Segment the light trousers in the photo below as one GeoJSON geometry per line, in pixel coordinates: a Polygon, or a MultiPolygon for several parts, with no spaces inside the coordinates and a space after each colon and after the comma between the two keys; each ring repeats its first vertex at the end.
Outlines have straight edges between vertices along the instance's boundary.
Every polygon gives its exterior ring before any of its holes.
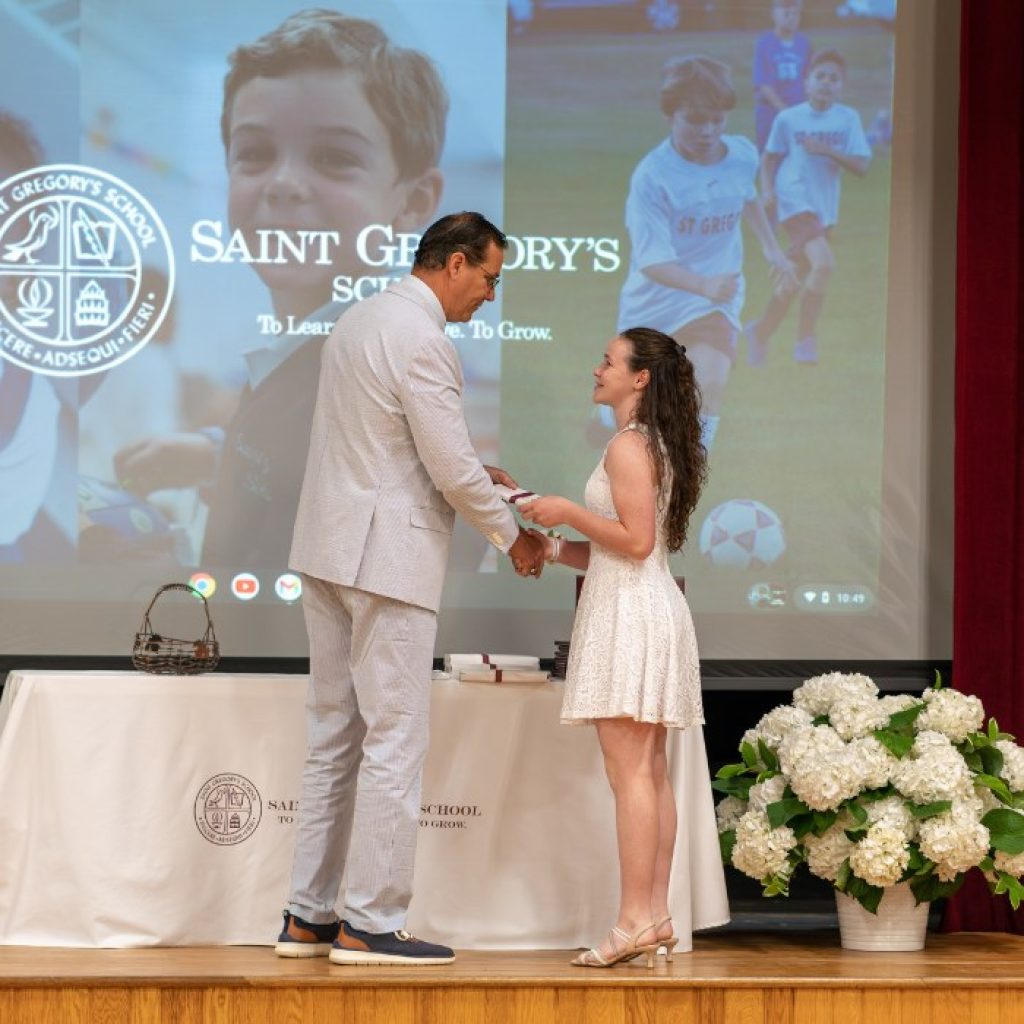
{"type": "Polygon", "coordinates": [[[308,751],[303,774],[301,802],[288,910],[311,923],[333,922],[343,875],[347,883],[342,917],[357,929],[377,934],[403,928],[412,890],[414,859],[419,822],[422,771],[429,738],[430,683],[437,613],[384,597],[303,575],[303,607],[310,647],[310,677],[306,708],[308,751]]]}

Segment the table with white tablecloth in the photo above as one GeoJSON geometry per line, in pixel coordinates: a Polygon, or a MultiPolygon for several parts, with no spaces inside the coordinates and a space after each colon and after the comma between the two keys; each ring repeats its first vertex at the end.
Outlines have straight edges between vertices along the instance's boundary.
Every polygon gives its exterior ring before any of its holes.
{"type": "MultiPolygon", "coordinates": [[[[177,678],[124,672],[16,671],[9,676],[0,705],[0,944],[90,947],[273,943],[287,894],[304,756],[305,675],[215,674],[177,678]]],[[[614,920],[618,886],[612,802],[593,728],[560,726],[561,684],[473,684],[443,679],[432,683],[431,744],[425,772],[410,930],[467,949],[568,948],[593,943],[614,920]]],[[[690,794],[677,783],[680,824],[670,902],[678,926],[708,927],[725,921],[728,913],[713,834],[692,835],[686,824],[698,804],[705,813],[712,795],[703,788],[690,794]]],[[[705,758],[701,729],[690,729],[670,741],[670,766],[675,781],[705,758]]]]}

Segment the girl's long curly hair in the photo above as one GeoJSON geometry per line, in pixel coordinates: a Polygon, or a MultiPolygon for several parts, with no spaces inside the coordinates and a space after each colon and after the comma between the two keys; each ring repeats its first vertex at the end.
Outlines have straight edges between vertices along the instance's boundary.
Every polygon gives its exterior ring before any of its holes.
{"type": "Polygon", "coordinates": [[[631,349],[628,364],[632,372],[648,371],[650,379],[640,396],[633,420],[645,429],[661,500],[665,499],[665,481],[670,480],[666,523],[668,548],[672,552],[681,549],[686,539],[689,521],[707,477],[707,452],[701,440],[700,412],[701,398],[692,363],[687,359],[684,348],[668,335],[652,328],[636,327],[620,332],[620,337],[629,342],[631,349]]]}

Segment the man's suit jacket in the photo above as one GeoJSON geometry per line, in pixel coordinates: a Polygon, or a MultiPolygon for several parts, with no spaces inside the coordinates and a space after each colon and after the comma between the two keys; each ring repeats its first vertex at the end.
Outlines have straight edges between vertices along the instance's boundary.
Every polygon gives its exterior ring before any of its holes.
{"type": "Polygon", "coordinates": [[[343,313],[324,347],[305,475],[299,503],[289,563],[292,570],[434,610],[439,604],[456,511],[505,553],[519,532],[513,515],[499,498],[470,441],[462,405],[462,372],[454,346],[444,333],[445,317],[439,300],[428,286],[411,275],[343,313]]]}

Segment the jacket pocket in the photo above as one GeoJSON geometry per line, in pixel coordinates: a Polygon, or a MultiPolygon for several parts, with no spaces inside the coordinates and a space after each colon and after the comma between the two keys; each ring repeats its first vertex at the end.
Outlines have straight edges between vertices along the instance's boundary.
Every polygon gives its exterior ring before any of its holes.
{"type": "Polygon", "coordinates": [[[410,522],[412,526],[447,534],[451,533],[454,522],[454,510],[448,509],[441,509],[431,506],[417,506],[410,509],[410,522]]]}

